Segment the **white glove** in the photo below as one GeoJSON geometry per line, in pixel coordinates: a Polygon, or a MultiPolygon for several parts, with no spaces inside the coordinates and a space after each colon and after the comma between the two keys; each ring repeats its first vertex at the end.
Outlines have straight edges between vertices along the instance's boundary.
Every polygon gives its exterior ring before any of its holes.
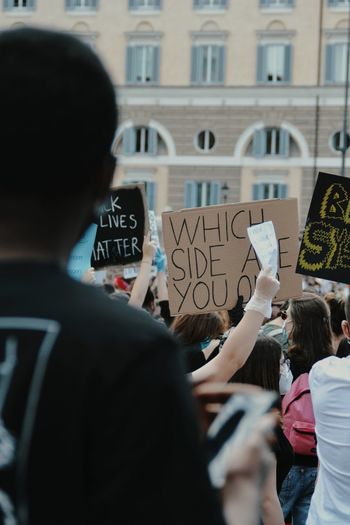
{"type": "Polygon", "coordinates": [[[269,267],[260,271],[259,275],[256,282],[256,287],[253,295],[245,307],[245,311],[253,310],[258,312],[262,314],[265,318],[270,318],[272,314],[272,310],[271,303],[273,298],[274,298],[280,287],[280,283],[271,273],[271,268],[269,267]]]}

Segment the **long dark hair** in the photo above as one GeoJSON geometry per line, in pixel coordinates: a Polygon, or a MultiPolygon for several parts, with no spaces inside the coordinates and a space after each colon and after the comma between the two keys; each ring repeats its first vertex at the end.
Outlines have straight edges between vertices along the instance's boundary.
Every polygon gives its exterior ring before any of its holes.
{"type": "Polygon", "coordinates": [[[280,363],[282,350],[280,345],[274,338],[267,336],[259,336],[249,357],[243,367],[239,369],[229,382],[250,384],[259,386],[266,390],[279,392],[280,363]]]}
{"type": "Polygon", "coordinates": [[[330,315],[328,307],[324,299],[312,293],[304,293],[301,298],[290,300],[290,314],[293,325],[290,335],[292,343],[289,352],[291,360],[298,366],[309,370],[318,361],[333,354],[331,329],[330,322],[330,315]]]}

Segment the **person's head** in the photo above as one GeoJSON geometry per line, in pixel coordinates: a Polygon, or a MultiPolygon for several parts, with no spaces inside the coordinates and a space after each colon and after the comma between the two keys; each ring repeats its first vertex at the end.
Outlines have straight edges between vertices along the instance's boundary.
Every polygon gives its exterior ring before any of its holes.
{"type": "Polygon", "coordinates": [[[324,299],[315,294],[309,293],[303,293],[302,297],[290,300],[285,321],[285,327],[291,344],[290,349],[290,355],[304,367],[311,368],[314,363],[332,354],[332,340],[329,309],[324,299]]]}
{"type": "Polygon", "coordinates": [[[218,338],[225,330],[225,324],[222,318],[218,312],[213,312],[204,314],[194,315],[185,314],[176,317],[171,327],[173,333],[179,336],[184,343],[189,345],[199,343],[207,339],[207,338],[214,339],[218,338]]]}
{"type": "Polygon", "coordinates": [[[279,392],[279,383],[281,370],[281,366],[283,359],[281,347],[277,341],[271,337],[267,336],[259,336],[249,357],[243,367],[239,369],[231,379],[231,382],[250,384],[259,386],[266,390],[279,392]]]}
{"type": "Polygon", "coordinates": [[[345,318],[345,307],[343,299],[337,299],[334,293],[332,292],[326,294],[325,299],[327,303],[330,310],[330,319],[332,332],[336,337],[343,336],[342,326],[342,322],[345,318]]]}
{"type": "Polygon", "coordinates": [[[344,308],[345,312],[345,318],[342,322],[342,330],[345,337],[349,342],[350,340],[350,294],[349,294],[345,302],[344,308]]]}
{"type": "Polygon", "coordinates": [[[115,165],[110,150],[117,124],[117,114],[114,88],[100,60],[87,46],[71,36],[57,32],[30,28],[3,31],[0,35],[0,135],[1,147],[0,168],[0,224],[7,223],[8,237],[3,233],[2,243],[16,242],[20,245],[25,240],[27,247],[44,239],[53,246],[60,244],[62,238],[69,239],[69,244],[74,244],[79,231],[89,222],[94,206],[103,200],[110,185],[115,165]],[[14,242],[12,230],[16,230],[17,236],[14,242]]]}

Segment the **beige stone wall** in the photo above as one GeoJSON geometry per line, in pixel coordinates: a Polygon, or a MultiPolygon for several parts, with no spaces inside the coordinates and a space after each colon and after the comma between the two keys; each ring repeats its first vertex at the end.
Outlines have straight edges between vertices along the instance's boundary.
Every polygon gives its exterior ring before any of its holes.
{"type": "MultiPolygon", "coordinates": [[[[190,84],[190,52],[193,31],[201,31],[204,25],[208,24],[220,31],[227,32],[227,52],[226,85],[235,86],[251,86],[256,84],[256,48],[261,36],[261,31],[270,30],[270,35],[282,30],[282,38],[287,38],[293,46],[293,59],[292,84],[303,86],[315,85],[317,78],[317,64],[319,33],[319,18],[320,0],[298,0],[293,10],[260,10],[258,0],[242,0],[229,2],[229,9],[222,11],[195,11],[192,7],[192,0],[163,0],[163,8],[160,12],[139,14],[128,10],[128,0],[100,0],[100,6],[96,13],[67,13],[64,9],[64,0],[37,0],[37,10],[32,14],[0,13],[1,27],[5,28],[21,23],[60,28],[67,31],[80,32],[93,35],[96,41],[96,50],[105,62],[115,81],[119,84],[125,84],[125,49],[127,42],[126,33],[140,29],[161,32],[161,85],[174,86],[184,86],[190,84]]],[[[324,29],[334,29],[346,16],[346,12],[328,9],[326,0],[322,21],[324,29]]],[[[322,55],[326,38],[323,32],[322,37],[322,55]]],[[[322,56],[322,69],[324,60],[322,56]]]]}

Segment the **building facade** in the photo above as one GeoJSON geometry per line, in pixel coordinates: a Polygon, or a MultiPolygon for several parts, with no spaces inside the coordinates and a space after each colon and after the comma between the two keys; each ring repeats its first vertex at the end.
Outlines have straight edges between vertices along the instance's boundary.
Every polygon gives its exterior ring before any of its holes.
{"type": "Polygon", "coordinates": [[[1,25],[2,29],[24,25],[36,25],[59,28],[79,37],[100,55],[118,87],[118,104],[120,108],[120,125],[116,133],[113,149],[121,161],[115,177],[115,183],[145,181],[149,205],[159,215],[163,210],[276,197],[298,197],[301,227],[305,219],[317,172],[324,171],[340,174],[344,106],[349,8],[349,0],[2,0],[1,25]]]}

